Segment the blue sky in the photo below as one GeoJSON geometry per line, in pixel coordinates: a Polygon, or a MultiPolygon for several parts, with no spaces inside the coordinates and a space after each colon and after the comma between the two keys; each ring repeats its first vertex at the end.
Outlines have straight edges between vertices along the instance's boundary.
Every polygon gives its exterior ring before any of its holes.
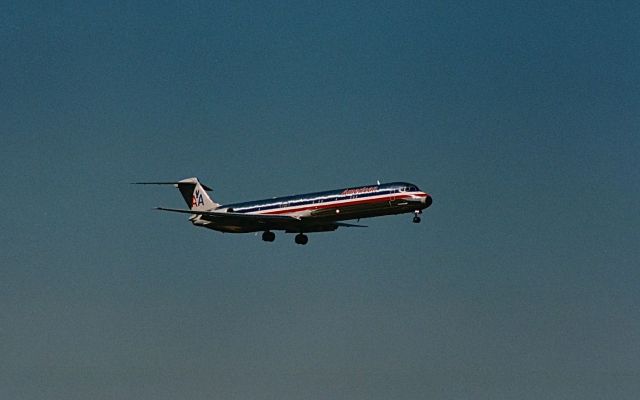
{"type": "Polygon", "coordinates": [[[4,211],[0,215],[0,397],[17,399],[210,398],[299,399],[636,398],[640,390],[639,240],[640,64],[640,7],[633,3],[423,2],[169,3],[19,3],[0,7],[0,196],[4,211]],[[421,225],[412,225],[410,215],[367,220],[369,228],[314,234],[306,247],[294,245],[292,236],[280,234],[271,245],[252,235],[228,235],[194,228],[181,216],[153,212],[153,206],[182,207],[180,194],[172,188],[129,186],[132,181],[179,179],[196,175],[213,189],[214,199],[223,203],[393,180],[413,181],[435,198],[421,225]]]}

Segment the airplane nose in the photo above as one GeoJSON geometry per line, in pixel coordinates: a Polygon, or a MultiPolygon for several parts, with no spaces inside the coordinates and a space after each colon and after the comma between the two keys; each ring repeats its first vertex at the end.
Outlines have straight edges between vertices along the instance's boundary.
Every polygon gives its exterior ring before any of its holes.
{"type": "Polygon", "coordinates": [[[425,198],[424,197],[425,208],[427,208],[431,205],[433,201],[431,196],[427,194],[425,198]]]}

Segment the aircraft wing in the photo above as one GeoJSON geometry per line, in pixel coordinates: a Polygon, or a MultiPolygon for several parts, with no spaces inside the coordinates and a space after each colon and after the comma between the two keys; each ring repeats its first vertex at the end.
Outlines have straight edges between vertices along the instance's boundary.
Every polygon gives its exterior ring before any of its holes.
{"type": "Polygon", "coordinates": [[[209,211],[198,211],[158,207],[155,209],[159,210],[196,215],[202,215],[206,220],[217,221],[222,220],[243,222],[266,223],[279,221],[280,222],[298,222],[301,220],[295,217],[278,215],[267,215],[249,214],[229,212],[209,211]]]}
{"type": "Polygon", "coordinates": [[[369,227],[364,225],[346,223],[342,222],[336,222],[332,224],[334,224],[339,227],[351,227],[364,228],[369,227]]]}
{"type": "Polygon", "coordinates": [[[346,223],[342,222],[316,221],[312,219],[280,215],[247,214],[242,213],[211,211],[201,211],[156,207],[157,210],[188,214],[193,215],[199,215],[209,221],[222,225],[248,226],[253,227],[257,230],[265,230],[269,229],[278,230],[284,230],[290,232],[296,232],[303,231],[307,232],[336,230],[339,227],[365,227],[367,226],[346,223]]]}

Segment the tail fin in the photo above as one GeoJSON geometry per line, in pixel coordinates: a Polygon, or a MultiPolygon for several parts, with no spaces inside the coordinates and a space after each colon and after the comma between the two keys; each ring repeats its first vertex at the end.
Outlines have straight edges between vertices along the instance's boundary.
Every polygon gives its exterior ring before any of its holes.
{"type": "Polygon", "coordinates": [[[179,190],[190,210],[195,210],[202,211],[216,208],[220,205],[212,200],[206,192],[212,190],[208,187],[201,184],[196,177],[180,180],[175,185],[179,190]]]}
{"type": "Polygon", "coordinates": [[[212,200],[206,192],[211,190],[208,186],[202,185],[196,177],[187,178],[177,182],[136,182],[132,184],[141,185],[172,185],[178,188],[189,209],[199,211],[207,211],[219,207],[220,205],[212,200]]]}

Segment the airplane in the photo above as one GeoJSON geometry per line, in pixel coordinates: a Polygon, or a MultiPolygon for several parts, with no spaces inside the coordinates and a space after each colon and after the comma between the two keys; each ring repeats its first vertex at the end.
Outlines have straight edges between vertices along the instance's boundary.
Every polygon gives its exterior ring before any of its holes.
{"type": "Polygon", "coordinates": [[[340,227],[365,227],[367,226],[341,222],[347,220],[359,220],[365,218],[414,212],[413,223],[421,222],[420,214],[433,203],[432,197],[413,184],[404,182],[398,182],[360,186],[246,202],[221,205],[212,200],[208,193],[213,190],[194,177],[175,182],[135,182],[140,185],[172,185],[178,188],[189,209],[181,209],[156,207],[157,210],[179,213],[190,214],[189,220],[193,225],[228,233],[262,232],[262,240],[268,242],[275,241],[275,231],[285,231],[285,233],[296,233],[295,243],[302,245],[309,243],[306,233],[334,231],[340,227]]]}

